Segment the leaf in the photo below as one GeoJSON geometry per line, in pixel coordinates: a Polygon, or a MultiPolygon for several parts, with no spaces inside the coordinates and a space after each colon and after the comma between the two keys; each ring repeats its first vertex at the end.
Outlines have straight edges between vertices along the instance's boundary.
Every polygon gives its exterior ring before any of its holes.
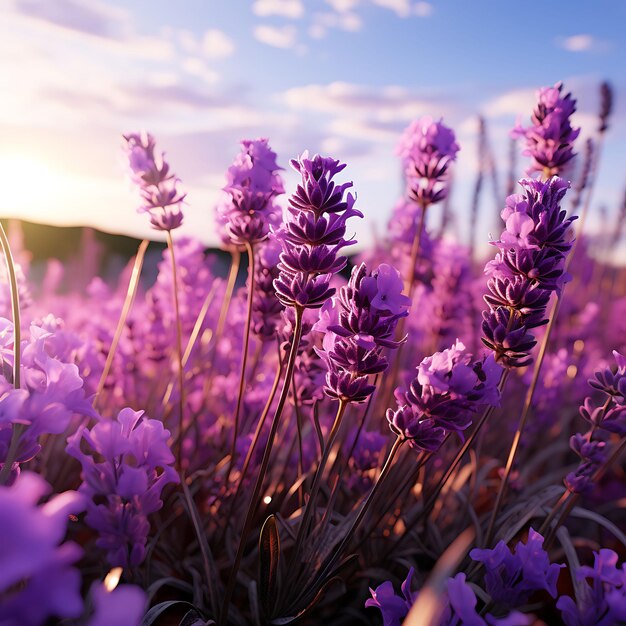
{"type": "Polygon", "coordinates": [[[259,582],[260,599],[262,608],[266,616],[270,615],[275,605],[277,588],[278,574],[278,569],[280,554],[280,540],[275,517],[274,515],[270,515],[265,521],[261,530],[259,542],[259,565],[260,571],[259,582]]]}
{"type": "Polygon", "coordinates": [[[166,586],[172,587],[189,594],[193,593],[193,589],[191,585],[185,581],[172,577],[165,577],[157,580],[149,586],[146,590],[149,599],[152,600],[160,589],[166,586]]]}
{"type": "Polygon", "coordinates": [[[185,615],[181,621],[180,620],[179,626],[205,626],[206,622],[201,615],[196,609],[190,609],[185,615]]]}
{"type": "Polygon", "coordinates": [[[145,615],[140,625],[141,626],[150,626],[165,612],[169,609],[175,606],[180,605],[188,607],[192,609],[197,610],[195,606],[187,601],[174,600],[172,601],[167,601],[159,603],[150,609],[145,615]]]}
{"type": "Polygon", "coordinates": [[[205,533],[203,531],[203,524],[196,506],[185,480],[181,480],[186,506],[190,516],[200,548],[206,581],[208,587],[210,604],[213,611],[217,611],[219,606],[219,594],[218,587],[219,585],[216,574],[217,570],[213,558],[205,533]]]}
{"type": "Polygon", "coordinates": [[[270,623],[276,626],[283,626],[294,622],[302,617],[303,615],[314,607],[324,594],[330,585],[337,582],[343,586],[343,581],[339,578],[336,577],[327,581],[321,588],[310,603],[302,610],[295,615],[287,617],[273,619],[270,623]]]}

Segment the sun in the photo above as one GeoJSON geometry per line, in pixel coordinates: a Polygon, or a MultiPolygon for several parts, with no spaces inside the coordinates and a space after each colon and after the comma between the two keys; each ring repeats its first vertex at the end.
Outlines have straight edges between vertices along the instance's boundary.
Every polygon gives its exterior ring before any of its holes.
{"type": "Polygon", "coordinates": [[[67,176],[40,158],[21,152],[14,152],[0,151],[0,179],[3,183],[0,195],[0,214],[4,217],[14,217],[39,221],[48,221],[50,217],[50,202],[61,193],[67,181],[67,176]]]}

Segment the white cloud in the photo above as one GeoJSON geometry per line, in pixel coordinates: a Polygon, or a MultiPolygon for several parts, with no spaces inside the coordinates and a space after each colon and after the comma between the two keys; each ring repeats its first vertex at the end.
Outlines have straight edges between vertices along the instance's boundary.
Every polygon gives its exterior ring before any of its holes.
{"type": "Polygon", "coordinates": [[[233,40],[222,31],[215,29],[210,29],[204,33],[202,41],[202,51],[207,58],[214,59],[227,57],[232,55],[235,50],[235,46],[233,40]]]}
{"type": "Polygon", "coordinates": [[[292,48],[296,43],[297,31],[295,27],[290,25],[282,27],[277,27],[266,25],[260,25],[255,27],[254,31],[254,35],[257,40],[267,45],[280,48],[292,48]]]}
{"type": "Polygon", "coordinates": [[[529,116],[536,103],[537,97],[535,88],[527,88],[525,89],[515,89],[504,93],[497,96],[483,106],[482,110],[487,117],[494,118],[525,115],[529,116]]]}
{"type": "Polygon", "coordinates": [[[203,59],[196,57],[188,57],[182,61],[181,67],[185,72],[202,80],[208,84],[216,84],[219,80],[219,75],[215,71],[208,67],[203,59]]]}
{"type": "Polygon", "coordinates": [[[415,4],[414,9],[415,14],[420,17],[428,17],[433,14],[434,9],[433,5],[428,2],[424,1],[420,1],[415,4]]]}
{"type": "Polygon", "coordinates": [[[291,19],[297,19],[302,17],[304,13],[304,6],[301,0],[255,0],[253,7],[253,11],[257,16],[266,17],[272,15],[276,15],[291,19]]]}
{"type": "Polygon", "coordinates": [[[336,12],[343,13],[349,12],[355,9],[359,4],[361,0],[326,0],[326,3],[332,7],[336,12]]]}
{"type": "Polygon", "coordinates": [[[572,36],[561,38],[558,41],[559,45],[565,50],[573,52],[579,52],[588,51],[592,49],[596,46],[596,42],[593,36],[588,34],[578,34],[572,36]]]}
{"type": "Polygon", "coordinates": [[[329,29],[335,28],[341,30],[349,32],[358,32],[362,27],[362,19],[355,13],[346,12],[344,13],[318,13],[314,15],[312,24],[309,29],[309,35],[315,39],[320,39],[326,36],[329,29]]]}
{"type": "Polygon", "coordinates": [[[403,18],[408,17],[410,14],[411,16],[412,8],[409,0],[372,0],[373,4],[394,11],[398,16],[403,18]]]}

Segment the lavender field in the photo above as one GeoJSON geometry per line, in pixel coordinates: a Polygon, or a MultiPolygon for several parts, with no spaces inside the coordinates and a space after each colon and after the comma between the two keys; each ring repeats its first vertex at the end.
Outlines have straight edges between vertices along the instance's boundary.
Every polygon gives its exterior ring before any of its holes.
{"type": "Polygon", "coordinates": [[[329,154],[276,155],[268,138],[243,138],[225,177],[213,218],[231,266],[223,276],[216,255],[195,238],[177,235],[189,207],[183,182],[151,133],[124,134],[123,151],[141,214],[168,241],[153,284],[141,277],[148,238],[119,277],[91,276],[86,290],[74,290],[64,277],[95,263],[91,249],[65,266],[50,261],[44,280],[29,280],[29,251],[1,231],[5,265],[1,302],[0,449],[0,625],[83,624],[95,625],[359,624],[410,625],[557,624],[580,626],[626,624],[626,489],[623,452],[626,440],[626,271],[618,256],[626,207],[605,227],[601,258],[594,256],[586,229],[615,97],[609,83],[600,84],[600,107],[584,146],[572,121],[577,96],[560,83],[538,89],[533,111],[520,111],[520,122],[511,132],[510,194],[501,196],[498,231],[490,236],[477,221],[477,205],[494,168],[484,123],[480,127],[480,165],[471,202],[473,236],[490,244],[488,258],[449,235],[449,191],[460,147],[453,129],[436,115],[413,120],[398,139],[397,158],[404,186],[385,231],[368,247],[354,245],[354,223],[368,219],[346,163],[329,154]],[[286,167],[296,171],[297,184],[284,184],[286,167]]]}

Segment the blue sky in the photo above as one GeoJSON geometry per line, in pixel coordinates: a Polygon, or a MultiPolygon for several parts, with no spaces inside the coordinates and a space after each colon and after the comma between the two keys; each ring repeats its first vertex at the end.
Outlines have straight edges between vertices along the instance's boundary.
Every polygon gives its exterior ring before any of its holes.
{"type": "MultiPolygon", "coordinates": [[[[0,11],[0,170],[6,179],[0,213],[56,223],[91,224],[110,231],[141,235],[149,233],[145,216],[135,214],[138,199],[125,177],[120,154],[120,133],[138,129],[153,131],[188,193],[185,231],[199,236],[208,244],[216,242],[211,212],[226,169],[242,138],[268,135],[282,165],[306,148],[348,161],[346,176],[353,178],[360,208],[367,216],[357,228],[358,237],[366,242],[383,229],[391,208],[401,192],[400,174],[394,148],[401,130],[414,118],[426,114],[442,118],[455,129],[461,146],[452,203],[457,215],[456,229],[461,237],[466,230],[469,194],[476,172],[476,114],[485,114],[502,179],[507,167],[507,133],[518,117],[527,122],[537,88],[561,80],[580,102],[575,122],[583,128],[580,141],[594,132],[598,82],[608,78],[616,90],[616,111],[604,154],[595,201],[613,213],[621,201],[626,180],[624,149],[626,142],[626,76],[625,2],[608,1],[512,2],[497,0],[168,0],[2,0],[0,11]]],[[[486,241],[497,207],[489,189],[482,202],[484,231],[477,234],[486,241]]],[[[296,178],[286,171],[288,190],[296,178]]],[[[520,177],[526,163],[519,158],[520,177]]]]}

